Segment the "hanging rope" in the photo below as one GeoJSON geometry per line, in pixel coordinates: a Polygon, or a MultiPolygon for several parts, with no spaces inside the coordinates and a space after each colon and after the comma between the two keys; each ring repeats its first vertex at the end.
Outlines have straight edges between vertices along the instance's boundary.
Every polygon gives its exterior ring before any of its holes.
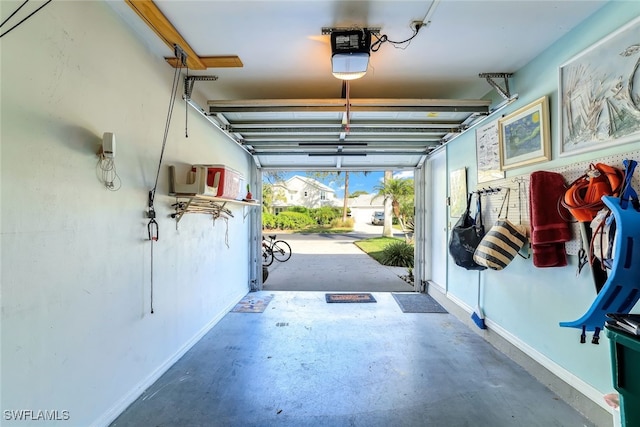
{"type": "MultiPolygon", "coordinates": [[[[163,158],[165,150],[170,127],[172,114],[175,103],[179,80],[179,74],[184,62],[182,62],[180,67],[176,67],[172,85],[172,89],[166,121],[160,157],[153,189],[150,194],[151,199],[151,203],[150,207],[153,207],[153,203],[157,187],[163,158]]],[[[178,46],[176,46],[176,56],[180,57],[181,52],[179,50],[178,46]]],[[[185,62],[187,57],[183,57],[185,62]]]]}
{"type": "Polygon", "coordinates": [[[154,206],[154,201],[163,159],[170,127],[172,114],[176,99],[180,72],[186,64],[186,54],[181,50],[179,46],[174,45],[175,56],[180,60],[180,66],[175,68],[168,110],[159,161],[153,189],[149,191],[148,198],[148,210],[147,215],[149,222],[147,226],[148,238],[151,242],[150,253],[150,312],[154,314],[153,303],[154,274],[153,269],[154,264],[153,257],[153,250],[154,242],[158,241],[159,237],[159,228],[155,218],[156,214],[154,206]]]}
{"type": "MultiPolygon", "coordinates": [[[[190,93],[188,97],[186,91],[186,86],[185,89],[185,138],[188,138],[188,109],[189,105],[188,101],[190,100],[190,93]]],[[[185,85],[186,85],[189,78],[189,72],[188,67],[186,73],[185,85]]]]}
{"type": "Polygon", "coordinates": [[[345,130],[346,134],[349,134],[350,130],[350,99],[350,89],[349,80],[345,81],[346,85],[346,123],[345,130]]]}
{"type": "Polygon", "coordinates": [[[150,248],[150,262],[151,266],[150,271],[151,275],[150,280],[150,313],[152,314],[154,313],[153,300],[154,283],[153,282],[153,266],[154,262],[153,257],[153,251],[154,241],[152,238],[150,248]]]}
{"type": "MultiPolygon", "coordinates": [[[[34,11],[20,21],[16,24],[6,31],[0,34],[0,39],[6,35],[19,26],[43,8],[49,4],[53,0],[49,0],[43,4],[34,11]]],[[[29,0],[25,0],[13,13],[0,24],[0,27],[4,26],[4,24],[16,14],[29,0]]]]}
{"type": "Polygon", "coordinates": [[[28,2],[30,0],[26,0],[12,13],[0,24],[0,28],[8,21],[18,12],[19,12],[21,8],[25,6],[28,2]]]}

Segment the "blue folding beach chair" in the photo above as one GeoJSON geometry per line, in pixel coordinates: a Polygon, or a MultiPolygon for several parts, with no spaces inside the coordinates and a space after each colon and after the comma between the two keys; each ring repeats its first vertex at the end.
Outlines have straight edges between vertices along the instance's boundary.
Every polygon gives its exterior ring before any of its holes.
{"type": "Polygon", "coordinates": [[[602,201],[611,211],[616,222],[615,256],[612,268],[608,278],[589,310],[580,319],[570,322],[561,322],[559,326],[578,328],[582,329],[581,342],[586,342],[586,331],[594,331],[592,343],[599,344],[599,334],[605,324],[607,313],[628,313],[635,305],[640,298],[640,209],[638,205],[638,196],[631,186],[631,177],[637,162],[625,160],[627,175],[626,185],[620,198],[609,196],[603,196],[602,201]]]}

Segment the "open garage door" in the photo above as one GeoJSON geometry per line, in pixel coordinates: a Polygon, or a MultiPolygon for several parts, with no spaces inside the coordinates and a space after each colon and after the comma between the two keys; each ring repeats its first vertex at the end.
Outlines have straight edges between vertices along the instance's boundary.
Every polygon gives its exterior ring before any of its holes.
{"type": "MultiPolygon", "coordinates": [[[[424,173],[425,161],[433,151],[462,133],[479,120],[489,115],[490,101],[478,100],[385,99],[310,99],[306,100],[286,99],[223,101],[209,101],[205,115],[218,127],[253,156],[258,170],[300,170],[317,171],[347,170],[362,171],[415,169],[420,182],[416,184],[416,215],[425,215],[427,199],[425,189],[429,174],[424,173]]],[[[423,284],[429,272],[424,270],[426,254],[430,253],[429,248],[423,247],[429,240],[426,235],[427,223],[423,217],[415,222],[415,231],[418,263],[417,276],[423,284]]],[[[261,232],[261,216],[258,212],[253,221],[255,241],[259,243],[261,232]]],[[[254,265],[256,288],[262,289],[261,266],[254,265]]],[[[260,246],[254,248],[254,255],[260,254],[260,246]]]]}
{"type": "Polygon", "coordinates": [[[488,115],[490,101],[480,100],[379,99],[336,99],[280,100],[208,101],[208,115],[229,136],[253,155],[259,168],[286,170],[374,170],[415,168],[421,166],[428,155],[435,149],[458,135],[479,119],[488,115]]]}

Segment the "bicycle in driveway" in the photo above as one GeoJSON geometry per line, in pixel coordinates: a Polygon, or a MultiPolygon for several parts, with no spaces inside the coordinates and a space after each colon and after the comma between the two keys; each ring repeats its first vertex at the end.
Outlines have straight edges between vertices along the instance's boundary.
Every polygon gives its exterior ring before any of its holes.
{"type": "Polygon", "coordinates": [[[280,262],[285,262],[290,259],[292,251],[290,246],[285,240],[276,240],[277,236],[275,235],[267,235],[268,238],[262,237],[262,263],[263,267],[269,267],[275,259],[280,262]]]}

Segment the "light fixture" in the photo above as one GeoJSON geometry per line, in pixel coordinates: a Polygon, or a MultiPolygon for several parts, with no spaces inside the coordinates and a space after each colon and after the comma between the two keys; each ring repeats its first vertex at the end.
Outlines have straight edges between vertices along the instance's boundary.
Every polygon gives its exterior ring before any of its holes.
{"type": "Polygon", "coordinates": [[[339,79],[346,80],[351,80],[363,77],[367,71],[371,45],[371,32],[365,28],[364,29],[334,30],[331,32],[332,64],[332,71],[334,76],[339,79]]]}

